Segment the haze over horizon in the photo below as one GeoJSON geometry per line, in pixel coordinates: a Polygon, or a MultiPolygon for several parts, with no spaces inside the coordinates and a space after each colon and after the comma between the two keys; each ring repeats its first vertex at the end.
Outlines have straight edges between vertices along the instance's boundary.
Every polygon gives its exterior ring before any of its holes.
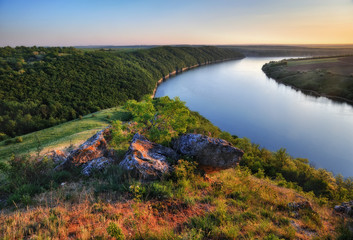
{"type": "Polygon", "coordinates": [[[218,45],[223,44],[353,44],[353,0],[300,0],[296,1],[284,0],[270,0],[266,1],[254,0],[247,1],[233,0],[222,0],[168,1],[154,0],[150,1],[134,0],[130,1],[122,0],[107,0],[101,1],[85,0],[67,1],[69,0],[53,1],[36,0],[32,1],[18,0],[0,0],[0,46],[34,46],[67,46],[90,45],[159,45],[192,44],[218,45]]]}

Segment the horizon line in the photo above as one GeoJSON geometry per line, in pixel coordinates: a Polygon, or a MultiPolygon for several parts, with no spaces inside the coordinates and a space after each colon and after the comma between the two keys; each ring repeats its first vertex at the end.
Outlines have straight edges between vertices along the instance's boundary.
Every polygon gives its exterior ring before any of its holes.
{"type": "Polygon", "coordinates": [[[91,44],[75,45],[77,44],[71,45],[15,45],[17,46],[4,45],[0,46],[1,47],[29,47],[69,47],[82,48],[87,47],[91,48],[104,47],[144,47],[167,46],[346,46],[353,47],[353,43],[299,43],[301,44],[295,43],[254,43],[244,44],[246,43],[238,44],[237,43],[231,44],[204,44],[200,43],[200,44],[177,43],[175,44],[115,44],[91,44]]]}

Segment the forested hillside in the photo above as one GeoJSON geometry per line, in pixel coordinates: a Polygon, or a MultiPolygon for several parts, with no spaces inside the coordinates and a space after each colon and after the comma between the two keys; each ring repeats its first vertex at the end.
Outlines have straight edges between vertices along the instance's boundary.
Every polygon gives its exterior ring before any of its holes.
{"type": "Polygon", "coordinates": [[[0,49],[0,140],[45,128],[101,109],[119,105],[130,99],[140,100],[141,96],[152,93],[156,83],[160,78],[175,70],[205,62],[231,58],[239,58],[243,56],[234,50],[211,47],[161,47],[128,52],[99,50],[87,52],[73,48],[18,47],[14,48],[5,47],[0,49]]]}

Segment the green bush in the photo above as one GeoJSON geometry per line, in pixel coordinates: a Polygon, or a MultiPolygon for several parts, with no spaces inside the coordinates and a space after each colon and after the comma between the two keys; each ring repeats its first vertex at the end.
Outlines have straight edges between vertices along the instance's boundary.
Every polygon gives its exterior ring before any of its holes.
{"type": "Polygon", "coordinates": [[[263,239],[265,240],[285,240],[282,238],[280,238],[272,233],[270,234],[263,239]]]}
{"type": "Polygon", "coordinates": [[[1,133],[0,131],[0,141],[6,140],[8,137],[5,133],[1,133]]]}
{"type": "Polygon", "coordinates": [[[141,201],[143,196],[145,192],[146,191],[145,186],[141,185],[139,182],[137,182],[135,183],[131,185],[130,184],[129,191],[132,195],[134,200],[138,202],[140,202],[141,201]]]}
{"type": "Polygon", "coordinates": [[[60,171],[58,172],[54,171],[54,164],[52,160],[45,157],[45,158],[39,160],[28,156],[12,156],[8,163],[0,163],[0,171],[4,177],[3,185],[1,187],[7,197],[8,204],[19,203],[27,204],[31,203],[31,199],[34,195],[58,186],[61,182],[70,180],[78,174],[75,172],[60,171]]]}
{"type": "Polygon", "coordinates": [[[115,238],[117,240],[124,240],[125,238],[125,236],[122,231],[120,227],[119,227],[113,222],[111,222],[107,228],[107,232],[111,238],[112,237],[115,238]]]}
{"type": "Polygon", "coordinates": [[[176,180],[187,179],[191,180],[192,179],[194,178],[197,165],[197,163],[196,162],[188,161],[183,159],[179,159],[181,160],[178,160],[177,165],[174,166],[174,170],[171,177],[176,180]]]}
{"type": "Polygon", "coordinates": [[[64,171],[55,171],[52,176],[53,180],[57,183],[60,183],[68,181],[71,179],[72,179],[72,173],[68,171],[62,170],[64,171]]]}
{"type": "Polygon", "coordinates": [[[145,97],[143,101],[139,102],[132,100],[128,101],[124,106],[125,109],[131,112],[134,121],[138,124],[136,130],[145,135],[153,142],[168,144],[172,138],[184,133],[189,129],[194,127],[195,123],[195,119],[185,105],[179,98],[171,99],[168,96],[153,100],[149,97],[145,97]]]}
{"type": "Polygon", "coordinates": [[[242,192],[235,190],[237,191],[234,191],[228,194],[227,197],[228,198],[229,198],[239,201],[246,202],[248,200],[248,196],[245,196],[242,192]]]}
{"type": "Polygon", "coordinates": [[[152,198],[153,199],[157,199],[161,200],[171,198],[174,196],[173,191],[173,185],[171,181],[165,182],[155,182],[151,183],[146,186],[146,192],[144,193],[145,197],[143,198],[148,199],[152,198]]]}

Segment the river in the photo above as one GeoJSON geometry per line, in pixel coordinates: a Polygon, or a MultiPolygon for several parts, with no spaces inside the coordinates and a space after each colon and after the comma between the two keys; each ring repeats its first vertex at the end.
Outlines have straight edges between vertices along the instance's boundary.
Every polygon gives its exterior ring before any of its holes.
{"type": "Polygon", "coordinates": [[[294,157],[308,158],[311,164],[318,168],[324,168],[336,174],[341,173],[344,177],[353,176],[353,107],[344,103],[338,103],[323,97],[318,98],[306,95],[289,87],[270,79],[262,72],[261,67],[268,61],[284,59],[275,57],[251,57],[239,60],[235,60],[204,66],[183,73],[171,78],[159,85],[155,97],[167,96],[172,97],[179,96],[191,110],[197,111],[221,129],[241,137],[247,137],[253,142],[274,152],[280,148],[286,148],[288,153],[294,157]]]}

